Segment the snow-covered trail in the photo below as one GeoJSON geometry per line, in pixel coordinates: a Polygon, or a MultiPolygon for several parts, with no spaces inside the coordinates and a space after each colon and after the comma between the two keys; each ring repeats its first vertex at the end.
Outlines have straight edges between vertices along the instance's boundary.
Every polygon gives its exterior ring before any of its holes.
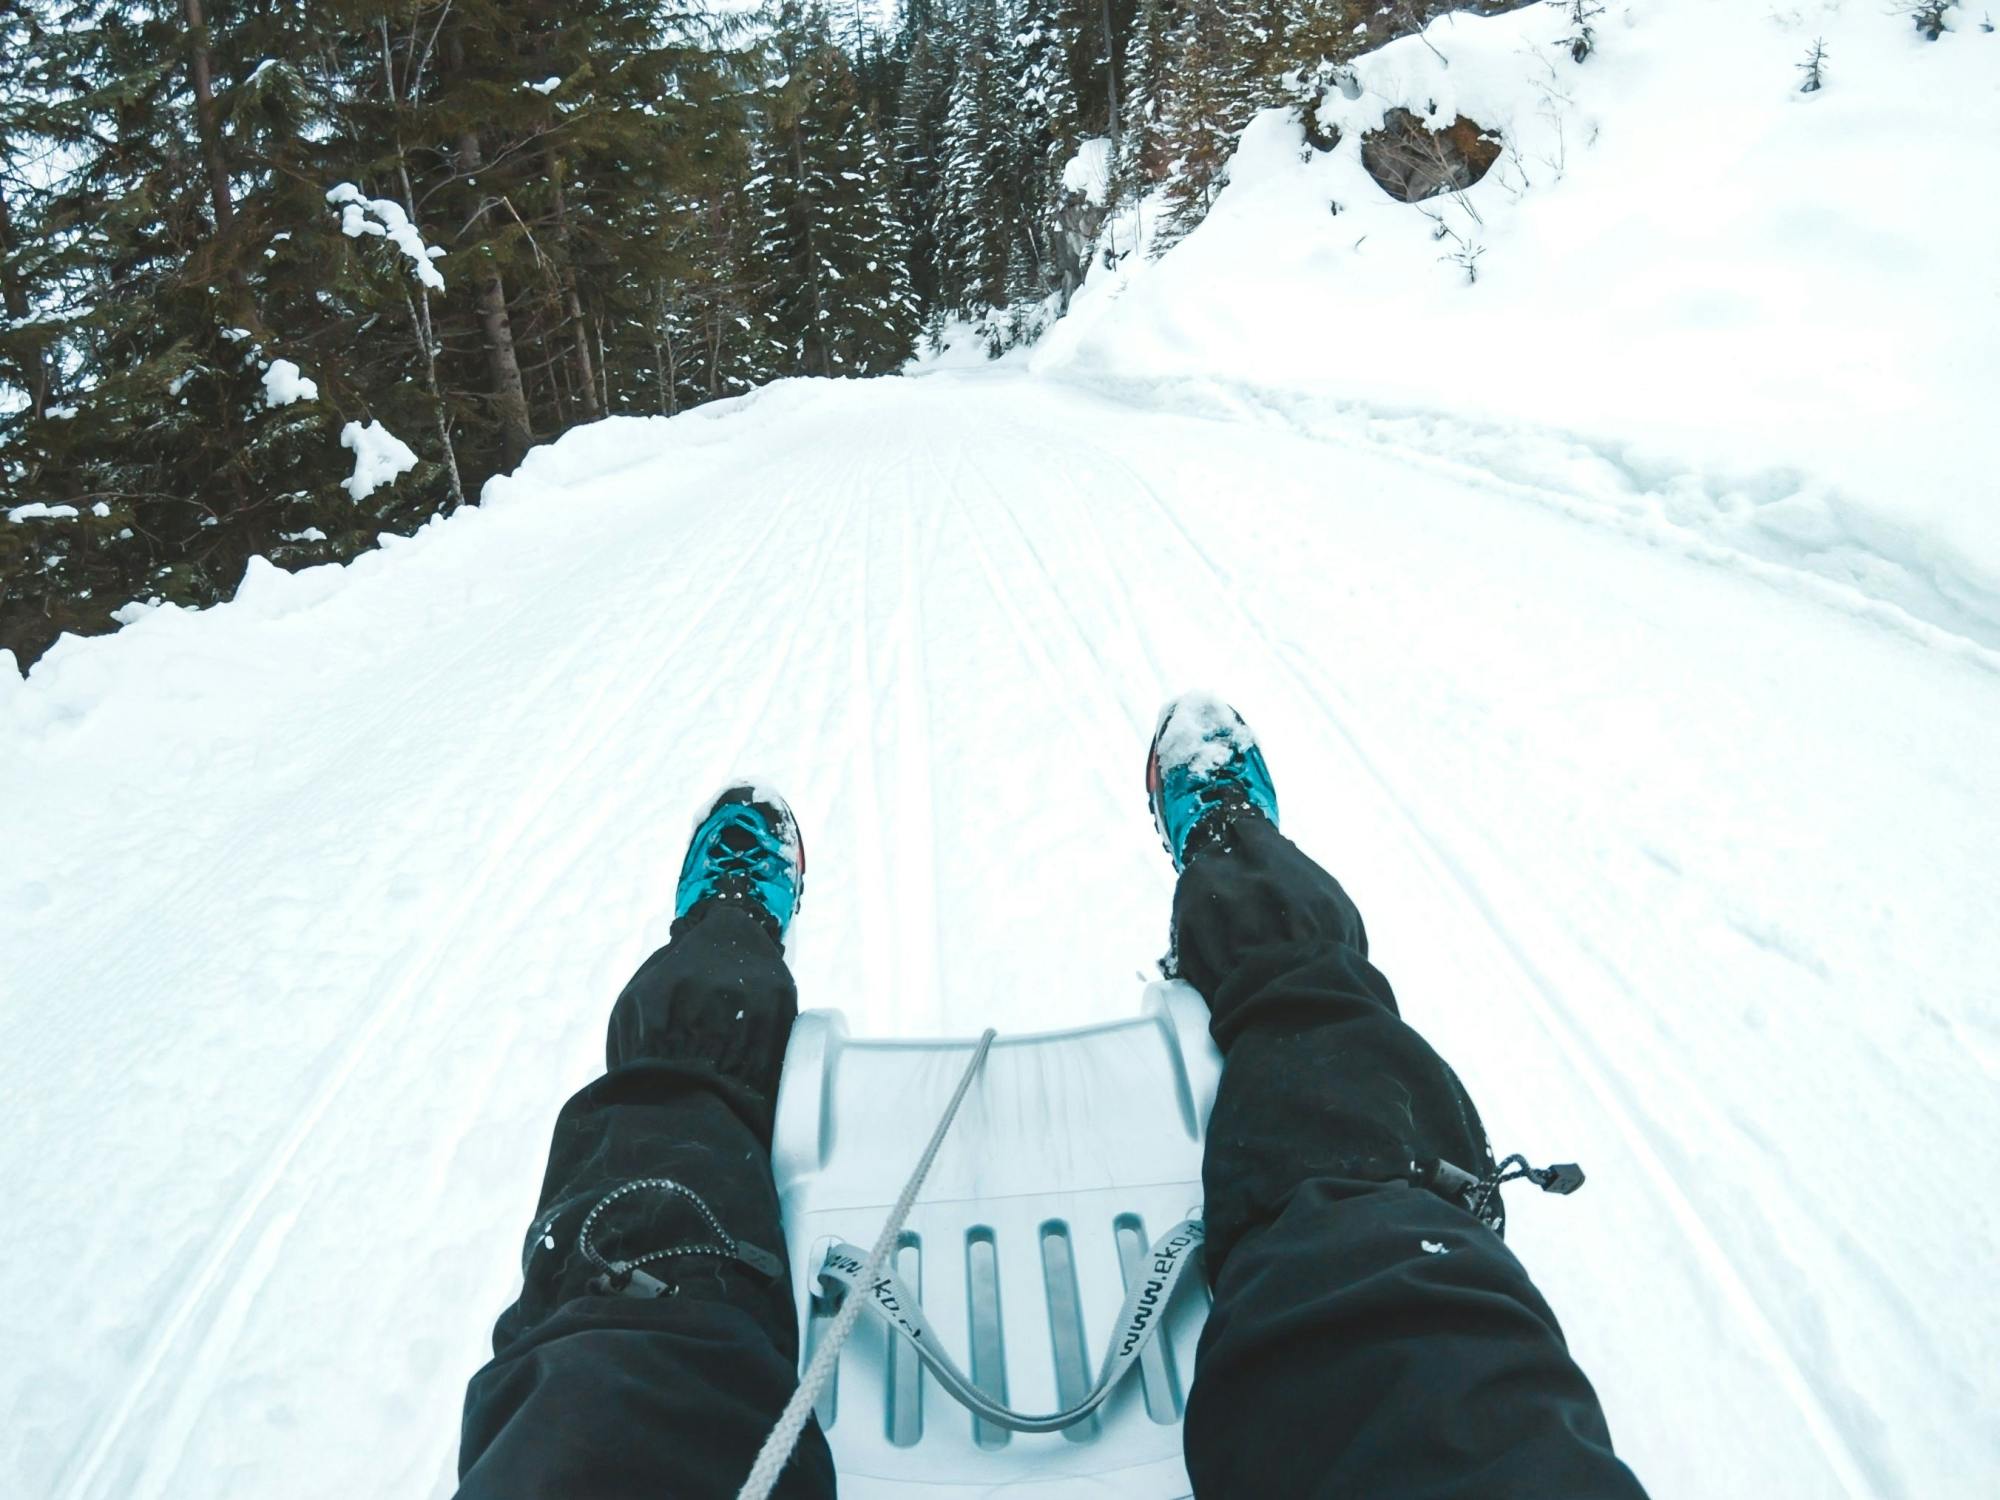
{"type": "Polygon", "coordinates": [[[1658,1495],[1970,1497],[2000,1482],[1996,1220],[1978,1143],[2000,1138],[2000,928],[1994,922],[2000,674],[1991,655],[1926,640],[1400,459],[1272,429],[1144,410],[1006,371],[851,384],[791,383],[668,423],[609,422],[535,454],[504,497],[342,573],[253,578],[241,603],[66,650],[0,700],[0,1050],[13,1295],[0,1304],[0,1491],[70,1500],[449,1493],[460,1389],[511,1291],[555,1109],[600,1066],[603,1017],[620,982],[663,934],[688,814],[739,768],[782,786],[801,814],[811,868],[795,959],[806,1004],[844,1007],[857,1030],[910,1034],[1055,1027],[1129,1013],[1164,939],[1171,874],[1144,809],[1139,765],[1158,702],[1187,685],[1226,691],[1268,743],[1288,829],[1348,882],[1407,1011],[1467,1076],[1500,1149],[1584,1162],[1592,1185],[1569,1202],[1515,1195],[1512,1239],[1550,1295],[1634,1465],[1658,1495]]]}

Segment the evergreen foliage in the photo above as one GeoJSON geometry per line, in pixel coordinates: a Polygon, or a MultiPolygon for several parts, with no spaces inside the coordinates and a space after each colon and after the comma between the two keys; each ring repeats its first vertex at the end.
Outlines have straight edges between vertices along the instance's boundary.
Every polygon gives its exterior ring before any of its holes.
{"type": "Polygon", "coordinates": [[[787,5],[774,40],[784,82],[769,94],[759,173],[750,185],[759,218],[755,254],[764,294],[764,330],[776,368],[826,376],[882,373],[897,368],[913,353],[918,320],[907,271],[905,238],[897,216],[887,156],[864,109],[851,59],[835,44],[824,12],[787,5]]]}

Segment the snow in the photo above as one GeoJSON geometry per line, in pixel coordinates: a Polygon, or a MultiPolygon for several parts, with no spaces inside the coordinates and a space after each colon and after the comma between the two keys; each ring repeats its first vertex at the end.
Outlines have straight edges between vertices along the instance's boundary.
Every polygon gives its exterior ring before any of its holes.
{"type": "Polygon", "coordinates": [[[561,86],[562,78],[558,75],[553,75],[537,83],[529,83],[523,86],[529,90],[545,96],[551,93],[561,86]]]}
{"type": "Polygon", "coordinates": [[[1065,190],[1085,197],[1092,206],[1101,206],[1106,202],[1110,187],[1113,157],[1113,144],[1109,138],[1100,137],[1084,140],[1063,168],[1062,179],[1065,190]]]}
{"type": "Polygon", "coordinates": [[[92,503],[91,510],[92,514],[99,518],[108,518],[111,513],[111,508],[108,503],[101,501],[92,503]]]}
{"type": "Polygon", "coordinates": [[[1171,881],[1139,788],[1156,706],[1190,683],[1224,687],[1264,741],[1289,830],[1349,884],[1407,1010],[1465,1074],[1501,1147],[1585,1164],[1592,1183],[1573,1201],[1515,1195],[1512,1232],[1606,1401],[1620,1444],[1659,1497],[1971,1494],[2000,1471],[1995,1302],[1962,1291],[1995,1243],[1994,1205],[1965,1191],[1999,1126],[1991,767],[2000,755],[2000,660],[1982,646],[1948,650],[1768,578],[1692,560],[1467,477],[1420,448],[1332,445],[1263,421],[1151,410],[1007,369],[870,382],[789,382],[669,420],[610,419],[536,451],[478,507],[344,568],[254,568],[233,605],[151,611],[116,637],[62,641],[0,707],[0,948],[21,956],[0,1022],[1,1085],[37,1122],[6,1163],[17,1214],[71,1259],[66,1277],[8,1311],[7,1344],[41,1352],[0,1374],[23,1492],[89,1496],[447,1493],[461,1386],[508,1297],[555,1107],[600,1065],[604,1007],[667,926],[687,813],[699,791],[755,766],[799,812],[812,874],[794,952],[806,1002],[845,1009],[857,1034],[930,1035],[1058,1027],[1130,1014],[1165,933],[1171,881]],[[106,1202],[147,1230],[144,1254],[102,1228],[106,1202]]]}
{"type": "Polygon", "coordinates": [[[387,238],[410,260],[413,275],[426,287],[441,292],[444,288],[444,280],[432,263],[431,251],[401,205],[392,200],[367,198],[352,183],[342,183],[327,191],[327,203],[341,209],[342,232],[350,238],[368,235],[387,238]]]}
{"type": "Polygon", "coordinates": [[[390,484],[417,464],[418,460],[414,451],[376,420],[364,424],[350,420],[341,430],[340,444],[355,453],[355,470],[342,485],[357,503],[380,487],[390,484]]]}
{"type": "Polygon", "coordinates": [[[32,519],[69,519],[78,517],[79,511],[75,506],[66,504],[52,504],[41,502],[32,502],[7,509],[7,518],[10,523],[20,524],[32,519]]]}
{"type": "MultiPolygon", "coordinates": [[[[1098,276],[1034,356],[907,379],[785,382],[669,419],[611,418],[538,449],[472,507],[343,567],[250,566],[235,602],[206,611],[133,603],[117,636],[61,640],[27,677],[0,675],[0,1091],[26,1125],[0,1143],[11,1212],[63,1264],[0,1314],[1,1469],[9,1492],[74,1500],[450,1494],[462,1387],[510,1297],[556,1108],[601,1067],[605,1009],[666,928],[693,797],[751,766],[797,810],[812,873],[792,951],[805,1004],[843,1008],[856,1034],[905,1038],[1064,1027],[1130,1016],[1165,939],[1172,880],[1139,781],[1160,702],[1205,682],[1246,713],[1274,773],[1286,828],[1353,892],[1405,1011],[1465,1076],[1500,1149],[1584,1164],[1590,1185],[1573,1200],[1515,1193],[1508,1230],[1604,1400],[1620,1448],[1659,1500],[1959,1497],[2000,1490],[2000,1302],[1986,1290],[2000,1211],[1977,1187],[2000,1126],[2000,798],[2000,657],[1989,580],[1994,322],[1991,36],[1969,25],[1933,45],[1868,0],[1753,12],[1704,0],[1614,6],[1545,114],[1551,10],[1433,28],[1449,70],[1411,42],[1363,59],[1340,150],[1306,163],[1295,126],[1258,121],[1212,219],[1158,263],[1098,276]],[[1519,135],[1529,186],[1474,189],[1489,254],[1468,287],[1415,209],[1379,201],[1351,155],[1357,124],[1430,93],[1519,135]],[[1797,96],[1794,63],[1824,33],[1835,65],[1821,94],[1797,96]]],[[[359,471],[407,447],[353,424],[359,471]]]]}
{"type": "Polygon", "coordinates": [[[285,406],[302,400],[307,401],[317,399],[318,389],[314,381],[302,375],[298,365],[291,360],[280,358],[272,361],[265,371],[262,378],[267,405],[274,407],[285,406]]]}
{"type": "Polygon", "coordinates": [[[1357,61],[1358,99],[1331,90],[1319,123],[1343,134],[1331,154],[1309,149],[1296,122],[1275,111],[1253,123],[1209,220],[1161,261],[1094,273],[1070,318],[1037,349],[1035,369],[1209,410],[1229,409],[1343,443],[1417,445],[1470,474],[1592,513],[1668,548],[1811,573],[1932,626],[2000,646],[2000,492],[1995,486],[2000,268],[1979,248],[2000,241],[2000,195],[1991,191],[1990,143],[2000,138],[2000,37],[1970,26],[1931,44],[1875,0],[1828,0],[1770,11],[1723,0],[1613,1],[1597,25],[1598,50],[1579,67],[1557,45],[1570,28],[1552,7],[1434,22],[1425,40],[1408,37],[1357,61]],[[1461,204],[1446,196],[1423,206],[1484,251],[1470,287],[1420,210],[1390,200],[1360,166],[1361,136],[1398,105],[1443,124],[1461,113],[1506,137],[1507,154],[1461,204]],[[1801,95],[1797,65],[1822,36],[1832,59],[1827,88],[1801,95]]]}
{"type": "Polygon", "coordinates": [[[1186,764],[1195,775],[1206,774],[1223,765],[1238,748],[1247,749],[1255,745],[1254,732],[1246,729],[1223,696],[1191,690],[1185,697],[1182,707],[1158,734],[1158,750],[1162,764],[1186,764]]]}

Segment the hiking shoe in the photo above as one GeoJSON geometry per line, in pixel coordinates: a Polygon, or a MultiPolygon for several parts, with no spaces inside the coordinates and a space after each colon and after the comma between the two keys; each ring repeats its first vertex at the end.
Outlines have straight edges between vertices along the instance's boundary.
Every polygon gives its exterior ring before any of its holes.
{"type": "Polygon", "coordinates": [[[1157,829],[1178,871],[1193,858],[1225,843],[1228,829],[1244,817],[1261,817],[1276,827],[1279,817],[1274,787],[1261,749],[1243,718],[1226,702],[1205,693],[1188,693],[1169,702],[1162,710],[1148,756],[1145,779],[1157,829]]]}
{"type": "Polygon", "coordinates": [[[739,782],[721,792],[698,821],[679,878],[675,915],[677,919],[705,900],[737,903],[759,918],[782,946],[802,895],[805,861],[796,819],[787,803],[773,791],[739,782]]]}

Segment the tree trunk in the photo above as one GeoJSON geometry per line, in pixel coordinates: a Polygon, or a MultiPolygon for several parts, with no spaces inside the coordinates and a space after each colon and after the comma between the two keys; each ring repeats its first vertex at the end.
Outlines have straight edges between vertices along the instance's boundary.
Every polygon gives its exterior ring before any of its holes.
{"type": "Polygon", "coordinates": [[[502,429],[503,445],[510,465],[518,463],[534,442],[522,377],[514,347],[503,280],[490,258],[483,258],[474,270],[475,296],[488,356],[489,372],[502,429]]]}
{"type": "MultiPolygon", "coordinates": [[[[517,464],[534,442],[531,418],[513,335],[505,285],[489,251],[478,255],[472,273],[476,304],[483,335],[493,396],[501,427],[504,453],[509,466],[517,464]]],[[[484,165],[476,131],[462,130],[454,143],[459,172],[474,180],[484,165]]],[[[454,73],[464,73],[466,66],[462,42],[454,35],[448,43],[448,60],[454,73]]],[[[467,226],[468,232],[478,227],[486,215],[483,200],[467,226]]]]}
{"type": "Polygon", "coordinates": [[[1120,139],[1121,127],[1117,72],[1117,48],[1115,44],[1112,13],[1110,0],[1101,0],[1109,110],[1109,134],[1114,144],[1114,157],[1120,139]]]}
{"type": "MultiPolygon", "coordinates": [[[[438,345],[432,314],[430,288],[421,285],[415,298],[405,289],[405,301],[424,366],[426,381],[446,473],[449,507],[453,512],[465,503],[463,484],[452,439],[449,414],[438,377],[437,364],[438,345]]],[[[404,207],[412,224],[418,223],[418,207],[409,172],[402,128],[400,121],[406,101],[397,88],[387,18],[379,18],[385,86],[396,115],[395,144],[397,171],[404,195],[404,207]]]]}
{"type": "Polygon", "coordinates": [[[609,363],[602,321],[598,320],[593,326],[596,343],[596,366],[600,384],[601,411],[608,412],[611,404],[611,386],[609,374],[609,363]]]}
{"type": "MultiPolygon", "coordinates": [[[[31,313],[31,299],[12,258],[16,245],[15,232],[4,190],[0,188],[0,302],[9,318],[18,328],[27,324],[31,313]]],[[[45,347],[38,343],[31,354],[24,355],[15,374],[29,398],[31,414],[39,421],[49,403],[49,363],[45,347]]]]}
{"type": "Polygon", "coordinates": [[[191,72],[195,96],[198,132],[209,179],[212,207],[219,235],[226,235],[233,226],[233,205],[229,177],[223,153],[219,124],[213,90],[207,29],[200,0],[183,0],[190,34],[191,72]]]}
{"type": "Polygon", "coordinates": [[[545,153],[545,169],[550,180],[561,258],[557,271],[561,292],[561,309],[569,328],[576,387],[580,391],[585,420],[594,420],[602,415],[589,341],[589,335],[571,261],[569,230],[563,181],[563,163],[553,151],[545,153]]]}
{"type": "MultiPolygon", "coordinates": [[[[515,348],[504,282],[489,252],[478,255],[473,271],[475,298],[484,338],[492,390],[502,429],[503,447],[509,466],[519,463],[534,441],[523,380],[515,348]]],[[[468,130],[460,135],[456,146],[461,172],[475,176],[483,164],[476,135],[468,130]]],[[[475,227],[483,217],[483,210],[473,221],[475,227]]]]}
{"type": "MultiPolygon", "coordinates": [[[[802,214],[805,227],[805,245],[813,307],[813,332],[808,348],[803,351],[802,363],[806,373],[832,376],[831,361],[825,328],[826,314],[813,229],[814,216],[809,206],[802,214]]],[[[802,132],[796,124],[792,128],[792,152],[799,200],[803,202],[806,178],[802,147],[802,132]]]]}

